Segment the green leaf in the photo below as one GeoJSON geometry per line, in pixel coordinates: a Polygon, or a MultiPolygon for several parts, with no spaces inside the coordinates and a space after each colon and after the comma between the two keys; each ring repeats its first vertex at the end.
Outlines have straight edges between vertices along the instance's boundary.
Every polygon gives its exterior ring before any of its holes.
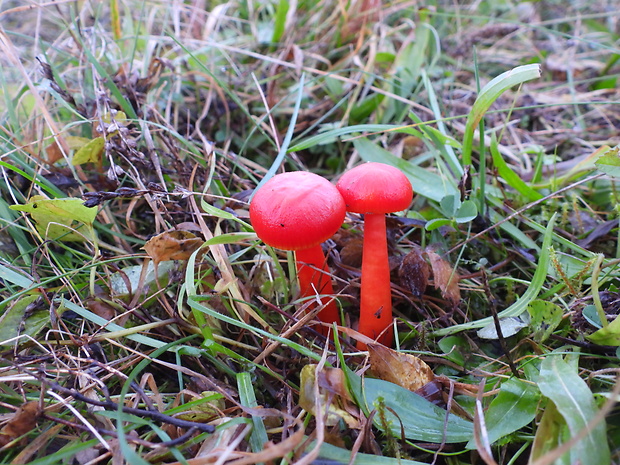
{"type": "Polygon", "coordinates": [[[30,198],[29,203],[22,205],[10,205],[11,209],[30,213],[36,224],[37,229],[44,238],[49,240],[80,241],[93,238],[92,224],[98,212],[96,207],[89,208],[84,206],[82,200],[77,198],[49,199],[37,195],[30,198]],[[80,226],[75,222],[84,224],[89,226],[79,234],[73,230],[80,226]]]}
{"type": "Polygon", "coordinates": [[[34,338],[50,321],[50,313],[48,308],[44,305],[37,305],[37,300],[42,297],[38,294],[23,297],[14,303],[0,318],[0,345],[15,345],[14,340],[8,343],[4,342],[21,335],[26,335],[34,338]]]}
{"type": "MultiPolygon", "coordinates": [[[[551,402],[545,408],[535,436],[530,457],[530,463],[552,451],[559,446],[570,437],[566,423],[554,404],[551,402]]],[[[553,465],[572,465],[568,453],[553,462],[553,465]]]]}
{"type": "Polygon", "coordinates": [[[367,414],[378,407],[381,411],[374,416],[375,427],[382,428],[380,415],[384,415],[390,425],[391,432],[398,438],[401,434],[401,422],[407,439],[438,443],[443,443],[445,430],[445,443],[467,442],[472,438],[474,424],[455,415],[450,414],[446,423],[447,412],[421,396],[392,383],[378,379],[364,378],[363,383],[363,398],[358,400],[359,405],[367,414]]]}
{"type": "Polygon", "coordinates": [[[606,326],[589,335],[586,336],[587,339],[595,344],[613,346],[620,346],[620,318],[616,317],[613,321],[606,326]]]}
{"type": "Polygon", "coordinates": [[[72,161],[73,166],[80,165],[91,162],[92,163],[100,163],[104,149],[105,141],[105,137],[98,137],[91,140],[79,149],[73,156],[72,161]]]}
{"type": "MultiPolygon", "coordinates": [[[[499,439],[520,429],[532,422],[536,415],[539,406],[540,392],[538,388],[530,383],[514,378],[510,378],[501,385],[500,392],[491,403],[485,413],[485,421],[487,429],[489,443],[491,444],[499,439]]],[[[470,441],[466,447],[473,449],[476,447],[474,441],[470,441]]]]}
{"type": "Polygon", "coordinates": [[[557,305],[551,302],[540,300],[534,300],[528,305],[527,309],[530,316],[530,325],[534,331],[533,339],[538,342],[543,342],[549,337],[562,321],[563,313],[562,309],[557,305]]]}
{"type": "Polygon", "coordinates": [[[611,459],[607,438],[606,425],[604,421],[600,422],[595,427],[589,427],[588,423],[596,416],[598,409],[591,391],[583,379],[577,374],[576,368],[567,363],[559,354],[550,354],[542,362],[538,385],[542,394],[552,401],[568,426],[571,438],[575,436],[587,427],[589,428],[587,435],[570,450],[570,463],[597,464],[609,464],[611,459]]]}
{"type": "Polygon", "coordinates": [[[453,194],[447,195],[441,199],[440,204],[441,209],[444,214],[449,217],[455,217],[456,213],[461,205],[461,202],[459,196],[453,194]]]}
{"type": "MultiPolygon", "coordinates": [[[[367,132],[376,133],[387,131],[396,130],[400,128],[406,129],[406,127],[384,124],[363,124],[361,125],[356,125],[343,127],[321,132],[318,134],[302,140],[293,146],[289,148],[288,152],[296,152],[320,145],[330,144],[338,140],[343,136],[347,135],[367,132]]],[[[407,132],[405,129],[401,132],[407,132]]]]}
{"type": "Polygon", "coordinates": [[[428,231],[432,231],[446,225],[450,225],[452,222],[452,220],[445,218],[436,218],[429,221],[425,224],[425,229],[428,231]]]}
{"type": "MultiPolygon", "coordinates": [[[[361,453],[356,454],[355,459],[352,463],[350,462],[352,452],[324,442],[320,447],[319,458],[324,460],[318,460],[314,463],[322,463],[334,465],[421,465],[425,465],[424,463],[400,458],[394,458],[361,453]]],[[[317,444],[313,441],[306,450],[309,451],[317,444]]]]}
{"type": "Polygon", "coordinates": [[[611,148],[600,157],[598,159],[595,163],[596,167],[601,171],[613,177],[620,178],[620,149],[617,147],[611,148]]]}
{"type": "Polygon", "coordinates": [[[207,246],[221,244],[233,244],[242,242],[248,240],[256,240],[257,238],[256,233],[233,232],[235,233],[227,233],[218,235],[207,241],[202,246],[207,246]]]}
{"type": "Polygon", "coordinates": [[[455,215],[455,221],[458,223],[466,223],[471,221],[475,219],[478,215],[478,210],[476,205],[474,201],[470,200],[465,200],[458,209],[455,215]]]}

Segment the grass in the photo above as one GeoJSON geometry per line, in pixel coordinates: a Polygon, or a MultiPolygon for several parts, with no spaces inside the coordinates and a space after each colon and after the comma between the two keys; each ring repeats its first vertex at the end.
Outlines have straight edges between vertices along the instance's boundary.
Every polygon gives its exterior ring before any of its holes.
{"type": "Polygon", "coordinates": [[[614,5],[544,0],[536,3],[483,1],[468,4],[320,0],[249,2],[60,1],[0,2],[0,408],[0,463],[81,463],[227,463],[484,464],[620,463],[619,417],[613,405],[618,395],[620,241],[618,223],[618,18],[614,5]],[[247,209],[254,189],[280,171],[309,170],[332,180],[362,161],[377,161],[401,168],[417,193],[410,208],[388,218],[397,351],[356,351],[363,218],[350,214],[339,232],[325,244],[342,319],[335,337],[327,339],[311,325],[313,303],[297,297],[294,255],[267,247],[253,232],[247,209]]]}

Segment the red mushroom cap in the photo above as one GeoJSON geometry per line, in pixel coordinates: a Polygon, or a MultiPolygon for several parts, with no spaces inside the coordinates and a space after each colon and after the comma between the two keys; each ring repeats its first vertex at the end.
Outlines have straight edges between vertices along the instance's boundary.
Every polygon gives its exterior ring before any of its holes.
{"type": "Polygon", "coordinates": [[[413,195],[413,190],[410,182],[401,170],[389,165],[373,162],[369,162],[358,166],[344,173],[336,185],[346,204],[347,211],[358,213],[369,213],[376,214],[397,212],[405,209],[410,205],[413,195]]]}
{"type": "Polygon", "coordinates": [[[310,248],[323,242],[333,235],[342,225],[346,212],[344,200],[334,185],[320,176],[309,172],[300,171],[276,175],[257,191],[250,204],[250,219],[258,237],[267,244],[283,250],[294,250],[310,248]]]}

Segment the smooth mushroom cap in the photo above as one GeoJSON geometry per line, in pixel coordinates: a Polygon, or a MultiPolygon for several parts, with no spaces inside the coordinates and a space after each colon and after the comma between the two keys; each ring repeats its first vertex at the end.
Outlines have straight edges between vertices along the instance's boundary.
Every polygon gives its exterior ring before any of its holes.
{"type": "Polygon", "coordinates": [[[343,197],[348,211],[356,213],[369,213],[373,214],[397,212],[406,209],[411,203],[413,196],[413,191],[410,181],[400,169],[381,163],[369,162],[360,165],[344,173],[336,185],[343,197]]]}
{"type": "Polygon", "coordinates": [[[304,249],[319,245],[333,235],[342,225],[346,212],[346,207],[343,199],[338,190],[331,182],[313,173],[300,171],[276,175],[257,191],[250,204],[250,219],[258,237],[267,244],[283,250],[295,250],[304,249]]]}

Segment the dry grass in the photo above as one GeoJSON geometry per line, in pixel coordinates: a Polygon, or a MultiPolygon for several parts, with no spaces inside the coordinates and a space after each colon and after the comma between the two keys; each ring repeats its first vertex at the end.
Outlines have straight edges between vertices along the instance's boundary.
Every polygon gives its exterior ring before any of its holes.
{"type": "Polygon", "coordinates": [[[5,418],[0,434],[0,463],[70,463],[309,464],[318,458],[335,463],[372,463],[552,463],[565,439],[583,432],[583,441],[565,445],[572,462],[605,454],[604,437],[617,464],[617,416],[612,408],[619,338],[597,339],[585,339],[596,330],[596,314],[612,322],[618,313],[618,196],[614,177],[592,177],[595,159],[619,143],[618,46],[620,12],[612,1],[593,4],[546,1],[516,4],[481,1],[467,4],[316,0],[277,2],[54,1],[0,2],[0,306],[0,408],[5,418]],[[311,303],[298,300],[292,254],[268,248],[253,235],[248,213],[249,197],[260,181],[278,171],[310,170],[331,180],[356,163],[372,159],[403,167],[419,193],[409,210],[388,220],[398,355],[415,353],[429,364],[437,378],[419,394],[454,413],[447,418],[473,427],[471,451],[447,424],[420,434],[417,420],[404,418],[405,435],[389,420],[396,389],[366,378],[367,406],[355,381],[367,368],[366,354],[355,350],[363,219],[353,214],[326,245],[343,320],[336,345],[311,326],[311,303]],[[99,209],[92,231],[57,214],[52,218],[85,240],[64,241],[37,227],[37,217],[8,208],[36,196],[80,198],[99,209]],[[480,89],[501,73],[529,63],[541,63],[542,77],[505,91],[493,101],[473,139],[473,161],[468,184],[461,154],[480,89]],[[454,329],[511,308],[531,296],[517,337],[487,339],[454,329]],[[583,407],[583,418],[576,418],[562,396],[561,379],[574,381],[565,394],[583,407]],[[467,219],[450,198],[476,210],[475,219],[467,219]],[[315,379],[300,375],[309,364],[317,364],[315,379]],[[157,235],[164,243],[154,251],[144,244],[157,235]],[[102,150],[83,149],[97,137],[105,144],[102,150]],[[493,445],[485,444],[484,410],[493,445]],[[332,415],[313,415],[330,403],[332,415]],[[79,150],[89,161],[74,163],[79,150]]]}

